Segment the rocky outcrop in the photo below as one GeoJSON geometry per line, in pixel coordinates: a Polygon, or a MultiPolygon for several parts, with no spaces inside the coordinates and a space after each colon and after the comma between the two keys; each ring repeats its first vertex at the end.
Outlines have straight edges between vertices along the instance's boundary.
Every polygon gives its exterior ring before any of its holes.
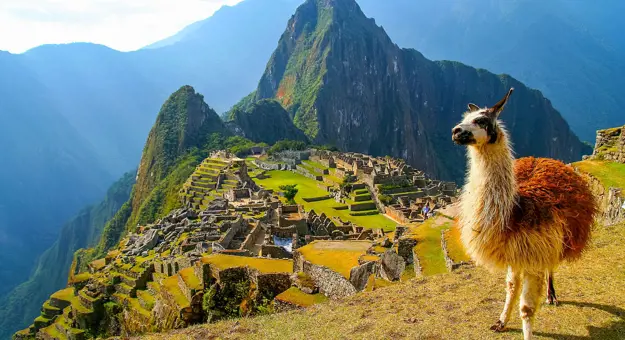
{"type": "Polygon", "coordinates": [[[379,272],[380,276],[386,280],[391,281],[398,281],[405,269],[406,264],[403,258],[396,253],[396,252],[392,250],[388,250],[380,257],[379,268],[379,272]]]}
{"type": "Polygon", "coordinates": [[[300,7],[292,18],[267,66],[255,94],[255,100],[270,98],[278,100],[290,113],[296,126],[303,130],[317,144],[332,144],[340,149],[378,155],[389,155],[405,158],[408,163],[442,179],[461,180],[464,175],[464,149],[456,147],[450,141],[450,129],[459,121],[469,101],[482,106],[495,104],[511,86],[516,88],[514,99],[510,101],[502,118],[510,130],[517,154],[552,157],[567,161],[577,160],[590,151],[572,132],[567,123],[540,92],[528,88],[515,79],[506,75],[500,76],[455,62],[432,62],[415,50],[399,48],[372,19],[366,18],[354,0],[308,0],[300,7]]]}
{"type": "Polygon", "coordinates": [[[612,128],[597,131],[596,142],[592,157],[593,159],[610,161],[614,162],[625,163],[625,126],[612,128]]]}

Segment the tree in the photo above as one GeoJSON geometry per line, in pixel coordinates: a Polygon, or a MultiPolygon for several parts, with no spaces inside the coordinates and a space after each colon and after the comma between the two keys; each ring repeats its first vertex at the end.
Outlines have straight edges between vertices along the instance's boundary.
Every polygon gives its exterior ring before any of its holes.
{"type": "Polygon", "coordinates": [[[356,182],[357,181],[357,177],[348,173],[344,176],[342,183],[341,182],[340,187],[343,191],[344,192],[348,194],[351,192],[352,188],[352,184],[356,182]]]}
{"type": "Polygon", "coordinates": [[[294,199],[297,193],[298,193],[298,189],[296,188],[297,184],[293,184],[289,185],[283,185],[279,187],[282,191],[283,189],[283,194],[289,204],[296,204],[294,199]]]}

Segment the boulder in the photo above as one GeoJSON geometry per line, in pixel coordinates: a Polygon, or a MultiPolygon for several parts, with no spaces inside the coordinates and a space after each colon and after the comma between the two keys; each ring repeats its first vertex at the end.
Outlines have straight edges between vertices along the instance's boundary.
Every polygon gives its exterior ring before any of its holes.
{"type": "Polygon", "coordinates": [[[365,289],[370,275],[373,274],[376,262],[368,262],[361,265],[352,268],[350,272],[350,283],[355,287],[357,291],[361,291],[365,289]]]}
{"type": "Polygon", "coordinates": [[[396,281],[400,279],[406,265],[404,259],[392,250],[388,250],[380,257],[379,268],[379,273],[382,278],[389,281],[396,281]]]}
{"type": "Polygon", "coordinates": [[[417,244],[417,240],[411,238],[405,237],[401,237],[398,242],[398,255],[402,257],[407,264],[411,264],[414,262],[413,253],[413,249],[417,244]]]}

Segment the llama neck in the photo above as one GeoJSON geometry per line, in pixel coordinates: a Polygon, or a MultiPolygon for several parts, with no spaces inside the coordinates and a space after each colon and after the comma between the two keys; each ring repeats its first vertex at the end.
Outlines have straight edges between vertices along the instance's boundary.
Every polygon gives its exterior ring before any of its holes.
{"type": "Polygon", "coordinates": [[[505,229],[517,197],[517,185],[514,173],[514,159],[505,132],[501,131],[497,143],[474,147],[469,147],[469,170],[463,196],[463,214],[475,230],[483,230],[489,228],[493,230],[501,230],[505,229]]]}

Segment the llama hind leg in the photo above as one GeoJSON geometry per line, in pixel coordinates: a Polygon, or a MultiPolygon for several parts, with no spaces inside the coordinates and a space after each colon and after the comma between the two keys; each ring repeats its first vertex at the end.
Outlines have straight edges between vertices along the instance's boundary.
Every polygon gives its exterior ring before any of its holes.
{"type": "Polygon", "coordinates": [[[550,305],[554,305],[557,306],[559,302],[558,302],[555,290],[554,283],[554,274],[551,270],[547,272],[547,298],[546,303],[550,305]]]}
{"type": "Polygon", "coordinates": [[[510,316],[520,292],[520,277],[519,273],[515,271],[509,266],[506,281],[506,299],[503,310],[498,321],[492,326],[491,325],[491,330],[498,332],[503,331],[510,318],[510,316]]]}
{"type": "Polygon", "coordinates": [[[523,285],[520,302],[520,315],[522,319],[524,339],[528,340],[532,339],[532,324],[539,308],[544,286],[545,280],[544,274],[536,274],[524,272],[523,275],[523,285]]]}

